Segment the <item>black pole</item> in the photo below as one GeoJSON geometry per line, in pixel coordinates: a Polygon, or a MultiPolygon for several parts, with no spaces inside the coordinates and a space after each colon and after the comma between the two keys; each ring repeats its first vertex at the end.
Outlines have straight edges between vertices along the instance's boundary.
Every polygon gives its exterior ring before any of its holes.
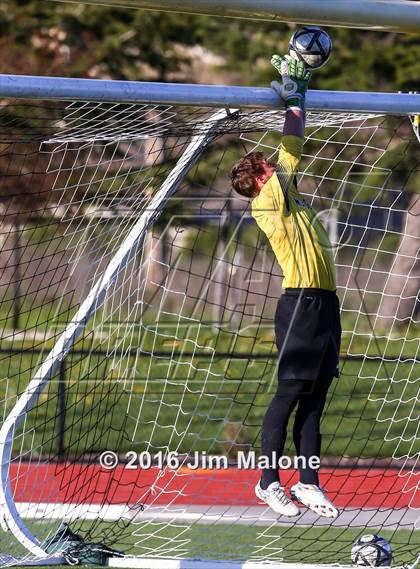
{"type": "Polygon", "coordinates": [[[21,278],[20,267],[21,260],[20,245],[20,228],[19,223],[17,220],[15,223],[13,255],[14,263],[13,288],[13,326],[14,330],[20,329],[20,310],[21,312],[20,299],[21,292],[20,283],[21,278]]]}
{"type": "Polygon", "coordinates": [[[64,462],[65,458],[65,443],[64,439],[65,433],[66,411],[66,398],[65,394],[66,380],[66,368],[64,360],[63,360],[60,365],[59,375],[57,387],[57,456],[58,462],[64,462]]]}

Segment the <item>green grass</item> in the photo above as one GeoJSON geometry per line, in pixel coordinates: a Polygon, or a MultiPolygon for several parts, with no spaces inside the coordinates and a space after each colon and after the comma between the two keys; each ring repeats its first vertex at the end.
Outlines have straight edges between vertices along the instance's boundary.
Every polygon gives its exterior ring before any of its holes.
{"type": "MultiPolygon", "coordinates": [[[[260,425],[276,386],[276,359],[252,357],[236,358],[219,357],[205,358],[198,354],[233,351],[237,354],[268,355],[273,351],[272,329],[260,330],[256,338],[255,329],[245,330],[240,337],[226,330],[216,335],[213,327],[185,327],[175,331],[165,322],[152,322],[128,336],[118,336],[114,331],[107,340],[96,337],[94,322],[65,360],[66,410],[65,447],[75,457],[110,449],[158,452],[167,449],[180,452],[206,451],[212,454],[223,453],[233,458],[238,449],[259,448],[260,425]],[[141,346],[143,357],[128,354],[122,359],[92,353],[80,354],[76,350],[88,351],[93,348],[126,350],[130,346],[141,346]],[[169,355],[151,359],[146,353],[152,349],[169,355]],[[196,348],[201,345],[193,359],[190,355],[196,348]],[[171,358],[172,350],[181,355],[171,358]]],[[[415,330],[402,331],[399,338],[374,340],[362,334],[370,329],[366,322],[358,322],[357,336],[344,335],[343,353],[351,343],[351,353],[365,354],[369,357],[343,362],[341,378],[334,381],[328,397],[323,425],[323,456],[344,457],[372,457],[413,456],[418,426],[416,368],[410,360],[418,345],[415,330]]],[[[313,563],[348,563],[352,541],[361,534],[376,531],[391,541],[395,553],[395,564],[411,563],[419,547],[418,532],[401,529],[393,531],[373,528],[271,527],[237,525],[211,525],[150,522],[138,524],[96,522],[75,522],[73,529],[89,539],[104,542],[129,554],[141,555],[239,559],[260,558],[313,563]]],[[[0,397],[9,411],[52,345],[52,341],[27,340],[2,341],[2,347],[13,347],[17,352],[0,354],[0,397]],[[45,350],[42,354],[33,353],[36,346],[45,350]]],[[[57,446],[57,374],[43,392],[21,428],[16,432],[14,452],[18,457],[32,448],[34,453],[54,453],[57,446]]],[[[46,313],[29,312],[27,325],[39,330],[46,313]]],[[[51,528],[51,522],[34,522],[34,534],[45,537],[51,528]]],[[[343,329],[353,329],[354,322],[344,316],[343,329]]],[[[295,453],[289,436],[286,453],[295,453]]],[[[10,551],[9,537],[2,551],[10,551]]]]}
{"type": "MultiPolygon", "coordinates": [[[[187,524],[154,522],[116,526],[110,523],[94,521],[96,522],[75,522],[72,526],[73,531],[94,542],[99,542],[108,536],[107,544],[129,555],[160,557],[171,557],[175,556],[191,558],[236,560],[259,559],[307,563],[332,563],[351,564],[350,556],[351,544],[359,536],[368,533],[378,533],[390,542],[393,549],[395,566],[413,563],[420,546],[420,541],[418,532],[401,529],[396,530],[349,528],[282,526],[257,526],[218,524],[209,525],[195,524],[190,528],[187,524]]],[[[33,522],[29,524],[35,534],[46,537],[54,533],[54,529],[38,522],[33,522]]]]}
{"type": "MultiPolygon", "coordinates": [[[[234,440],[242,446],[258,444],[259,430],[264,413],[276,387],[275,360],[217,358],[213,359],[180,357],[175,362],[168,356],[152,360],[147,356],[139,358],[127,357],[122,364],[111,357],[70,355],[66,359],[66,446],[71,453],[92,452],[118,448],[120,452],[148,450],[156,451],[167,448],[181,452],[198,450],[235,455],[230,443],[234,440]]],[[[323,425],[323,453],[330,456],[373,457],[401,456],[412,453],[419,421],[414,407],[418,390],[415,380],[415,366],[410,362],[382,362],[378,360],[345,361],[340,379],[334,381],[328,398],[323,425]]],[[[28,416],[25,426],[26,437],[18,439],[19,448],[43,447],[43,452],[53,451],[56,442],[57,376],[49,384],[28,416]]],[[[9,357],[2,373],[9,378],[0,382],[0,396],[4,401],[7,395],[8,410],[25,387],[40,358],[29,351],[9,357]]],[[[288,451],[293,452],[289,444],[288,451]]]]}

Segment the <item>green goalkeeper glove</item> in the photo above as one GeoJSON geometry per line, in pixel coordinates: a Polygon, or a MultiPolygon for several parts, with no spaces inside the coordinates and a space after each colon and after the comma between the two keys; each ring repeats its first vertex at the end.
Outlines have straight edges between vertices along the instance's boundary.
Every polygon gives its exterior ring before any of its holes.
{"type": "Polygon", "coordinates": [[[271,59],[272,64],[280,74],[282,78],[282,82],[281,86],[278,82],[272,82],[271,87],[284,99],[287,108],[296,107],[304,111],[305,97],[309,81],[311,77],[311,73],[307,70],[303,62],[299,62],[288,55],[285,56],[273,55],[271,59]]]}

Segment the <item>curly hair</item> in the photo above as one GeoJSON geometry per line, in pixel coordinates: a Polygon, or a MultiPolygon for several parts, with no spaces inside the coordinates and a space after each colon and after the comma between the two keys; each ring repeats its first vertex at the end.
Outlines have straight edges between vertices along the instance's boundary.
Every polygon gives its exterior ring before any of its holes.
{"type": "Polygon", "coordinates": [[[236,192],[245,197],[252,198],[259,194],[255,184],[255,180],[256,176],[263,175],[265,171],[263,165],[266,161],[266,158],[262,152],[250,152],[236,163],[231,170],[231,180],[232,186],[236,192]]]}

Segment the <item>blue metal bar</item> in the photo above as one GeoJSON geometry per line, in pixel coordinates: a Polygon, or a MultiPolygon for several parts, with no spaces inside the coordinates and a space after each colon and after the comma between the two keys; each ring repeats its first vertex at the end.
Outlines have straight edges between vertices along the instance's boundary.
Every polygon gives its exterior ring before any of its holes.
{"type": "MultiPolygon", "coordinates": [[[[0,98],[14,98],[72,100],[144,103],[170,105],[185,105],[209,107],[259,108],[276,109],[282,104],[277,95],[271,88],[185,84],[84,79],[14,75],[0,75],[0,98]]],[[[420,114],[420,94],[309,90],[307,96],[307,110],[370,112],[382,114],[420,114]]]]}

